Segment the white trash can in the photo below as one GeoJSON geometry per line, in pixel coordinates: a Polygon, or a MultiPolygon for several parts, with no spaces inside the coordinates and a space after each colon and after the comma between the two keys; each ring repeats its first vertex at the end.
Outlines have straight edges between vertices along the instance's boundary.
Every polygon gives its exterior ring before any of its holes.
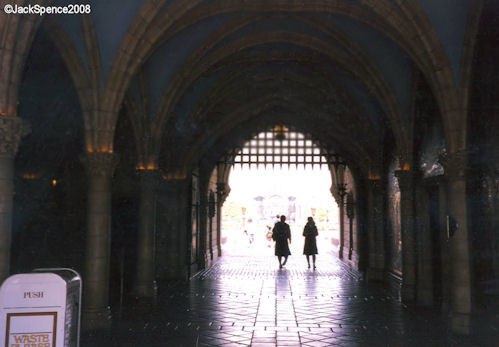
{"type": "Polygon", "coordinates": [[[53,269],[36,269],[32,273],[18,274],[11,276],[4,281],[0,289],[0,344],[10,347],[78,347],[80,334],[81,300],[82,284],[80,275],[72,269],[60,268],[53,269]]]}

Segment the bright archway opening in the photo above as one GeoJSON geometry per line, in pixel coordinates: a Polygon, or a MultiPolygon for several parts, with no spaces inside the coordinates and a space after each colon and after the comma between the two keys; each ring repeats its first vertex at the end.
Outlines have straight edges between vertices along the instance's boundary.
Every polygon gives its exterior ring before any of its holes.
{"type": "Polygon", "coordinates": [[[309,216],[314,218],[318,231],[317,243],[319,254],[331,254],[339,248],[339,208],[330,191],[332,185],[331,172],[321,150],[305,136],[299,133],[287,133],[288,138],[277,138],[274,131],[260,133],[235,153],[234,165],[229,176],[230,193],[222,206],[222,220],[221,245],[223,254],[236,255],[274,255],[274,243],[271,238],[271,232],[280,215],[285,215],[291,230],[292,238],[290,249],[293,255],[303,254],[304,238],[301,234],[309,216]],[[272,162],[264,162],[271,158],[272,162]]]}

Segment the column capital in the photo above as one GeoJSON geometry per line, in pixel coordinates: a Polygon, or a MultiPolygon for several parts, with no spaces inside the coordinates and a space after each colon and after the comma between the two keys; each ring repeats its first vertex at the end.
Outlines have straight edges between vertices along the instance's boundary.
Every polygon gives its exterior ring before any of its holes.
{"type": "Polygon", "coordinates": [[[216,185],[217,189],[216,191],[218,204],[219,203],[222,204],[230,193],[230,188],[226,183],[222,182],[218,182],[216,185]]]}
{"type": "Polygon", "coordinates": [[[115,169],[118,162],[118,158],[116,154],[111,153],[91,152],[87,152],[80,158],[85,166],[88,175],[92,176],[96,176],[111,177],[113,174],[115,169]]]}
{"type": "Polygon", "coordinates": [[[20,143],[22,138],[31,132],[31,129],[29,123],[18,117],[0,116],[0,157],[7,157],[14,158],[17,152],[20,143]]]}
{"type": "Polygon", "coordinates": [[[341,199],[345,198],[344,197],[347,193],[347,184],[345,183],[339,183],[335,185],[337,186],[336,187],[337,191],[340,198],[341,199]]]}
{"type": "Polygon", "coordinates": [[[226,194],[226,184],[224,183],[217,183],[216,186],[217,191],[216,191],[218,195],[220,195],[221,196],[226,194]]]}
{"type": "Polygon", "coordinates": [[[440,156],[439,161],[444,168],[445,175],[448,177],[459,178],[465,178],[467,169],[468,168],[467,164],[467,160],[468,154],[465,150],[461,150],[453,153],[446,153],[440,156]]]}

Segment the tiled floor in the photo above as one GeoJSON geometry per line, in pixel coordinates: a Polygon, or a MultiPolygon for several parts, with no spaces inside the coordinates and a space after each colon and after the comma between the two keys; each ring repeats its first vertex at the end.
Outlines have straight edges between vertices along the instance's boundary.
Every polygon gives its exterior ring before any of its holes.
{"type": "Polygon", "coordinates": [[[147,309],[134,309],[124,313],[121,319],[116,318],[111,332],[83,337],[82,346],[100,345],[105,346],[307,346],[315,347],[330,346],[499,346],[499,314],[476,316],[474,332],[469,336],[456,336],[449,333],[444,320],[438,312],[411,309],[400,303],[398,296],[377,285],[365,282],[360,274],[350,270],[331,255],[319,255],[316,271],[308,270],[304,256],[292,256],[284,269],[280,270],[274,256],[225,256],[211,268],[199,274],[188,283],[177,283],[162,289],[156,305],[147,309]]]}

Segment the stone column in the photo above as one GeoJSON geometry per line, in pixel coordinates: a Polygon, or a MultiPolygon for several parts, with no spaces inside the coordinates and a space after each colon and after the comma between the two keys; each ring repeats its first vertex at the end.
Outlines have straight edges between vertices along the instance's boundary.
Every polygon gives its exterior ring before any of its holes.
{"type": "Polygon", "coordinates": [[[217,253],[219,258],[222,254],[221,247],[221,226],[222,222],[221,218],[222,214],[222,206],[224,202],[227,195],[226,187],[226,183],[217,183],[217,199],[216,203],[217,209],[216,213],[217,221],[217,253]]]}
{"type": "Polygon", "coordinates": [[[433,252],[435,246],[431,237],[429,209],[429,196],[423,186],[422,175],[418,174],[415,180],[415,200],[416,222],[415,232],[417,236],[417,252],[418,256],[417,277],[418,281],[417,292],[417,303],[421,306],[431,306],[433,303],[433,291],[434,293],[433,283],[433,252]]]}
{"type": "Polygon", "coordinates": [[[213,217],[215,217],[217,213],[216,208],[216,203],[215,194],[211,189],[209,193],[208,204],[208,224],[209,222],[208,229],[209,227],[208,231],[209,243],[208,241],[209,251],[210,261],[212,262],[214,258],[213,253],[213,217]]]}
{"type": "Polygon", "coordinates": [[[208,237],[207,233],[208,229],[208,199],[206,194],[204,194],[204,187],[200,187],[199,208],[198,233],[198,255],[197,259],[198,269],[205,269],[208,265],[208,250],[207,245],[208,237]]]}
{"type": "Polygon", "coordinates": [[[0,283],[8,277],[10,272],[10,255],[13,211],[13,195],[14,159],[23,136],[29,132],[29,125],[21,119],[16,117],[12,117],[0,116],[0,283]]]}
{"type": "Polygon", "coordinates": [[[438,240],[439,244],[437,248],[439,253],[433,255],[438,258],[438,268],[433,268],[432,272],[440,273],[438,280],[433,283],[434,293],[438,295],[434,297],[434,303],[440,299],[441,301],[441,312],[449,312],[450,268],[451,263],[449,253],[449,247],[446,226],[447,202],[446,182],[444,175],[439,175],[424,179],[427,191],[427,194],[433,193],[438,200],[438,206],[436,207],[438,211],[437,219],[434,226],[436,229],[430,231],[433,232],[438,232],[438,240]],[[439,299],[438,294],[442,295],[439,299]]]}
{"type": "Polygon", "coordinates": [[[442,312],[448,312],[450,307],[450,268],[451,264],[450,257],[450,247],[446,227],[446,214],[448,209],[447,206],[448,202],[446,182],[444,176],[438,176],[437,180],[438,186],[439,202],[440,218],[439,222],[440,230],[441,255],[440,260],[442,276],[441,282],[442,290],[442,312]]]}
{"type": "Polygon", "coordinates": [[[398,180],[401,198],[400,206],[401,212],[402,256],[402,270],[403,274],[402,287],[402,300],[405,302],[414,302],[416,295],[416,265],[415,242],[415,235],[414,224],[415,220],[414,211],[414,173],[409,170],[398,170],[394,172],[398,180]]]}
{"type": "Polygon", "coordinates": [[[187,279],[186,255],[188,244],[186,233],[188,230],[187,222],[190,211],[190,207],[188,203],[188,195],[191,191],[187,189],[189,183],[184,179],[162,179],[158,184],[157,200],[158,212],[157,218],[159,225],[157,232],[159,234],[155,261],[156,263],[157,278],[164,280],[177,279],[187,279]]]}
{"type": "Polygon", "coordinates": [[[340,243],[339,252],[339,258],[343,260],[344,238],[344,210],[346,190],[346,185],[344,184],[338,184],[338,188],[337,186],[339,197],[339,206],[340,228],[340,236],[339,245],[340,243]]]}
{"type": "Polygon", "coordinates": [[[487,195],[488,204],[490,209],[490,213],[491,225],[493,231],[495,231],[492,236],[492,264],[493,278],[499,278],[499,235],[496,230],[499,230],[499,163],[496,162],[489,170],[489,181],[487,195]]]}
{"type": "Polygon", "coordinates": [[[451,229],[449,242],[451,265],[450,301],[451,305],[451,327],[454,332],[461,333],[469,333],[470,327],[471,301],[471,267],[470,244],[468,230],[466,189],[466,177],[467,157],[466,152],[461,151],[444,156],[442,161],[447,179],[448,210],[449,224],[451,229]]]}
{"type": "Polygon", "coordinates": [[[83,280],[84,285],[83,316],[85,328],[90,330],[108,327],[110,318],[109,297],[110,240],[111,236],[111,185],[112,177],[117,161],[116,155],[109,153],[87,153],[82,159],[86,167],[88,179],[87,222],[86,247],[85,270],[83,280]]]}
{"type": "Polygon", "coordinates": [[[353,223],[355,215],[354,210],[355,212],[355,204],[354,202],[352,193],[351,193],[347,195],[346,208],[346,214],[348,219],[349,231],[349,244],[348,259],[351,261],[354,248],[353,226],[353,223]]]}
{"type": "Polygon", "coordinates": [[[143,298],[153,298],[156,294],[155,267],[155,242],[156,220],[156,188],[159,175],[157,170],[141,170],[137,173],[140,175],[140,196],[139,219],[139,223],[137,243],[137,257],[135,281],[134,285],[133,294],[138,297],[143,298]]]}
{"type": "Polygon", "coordinates": [[[367,180],[367,219],[368,253],[368,265],[367,276],[369,280],[377,280],[376,271],[376,242],[375,244],[376,236],[376,230],[374,220],[374,205],[375,207],[374,198],[374,192],[372,186],[372,180],[367,180]]]}
{"type": "Polygon", "coordinates": [[[383,199],[381,181],[378,179],[368,179],[369,209],[369,224],[368,228],[369,232],[369,278],[375,280],[382,280],[385,267],[384,227],[383,220],[383,199]]]}

